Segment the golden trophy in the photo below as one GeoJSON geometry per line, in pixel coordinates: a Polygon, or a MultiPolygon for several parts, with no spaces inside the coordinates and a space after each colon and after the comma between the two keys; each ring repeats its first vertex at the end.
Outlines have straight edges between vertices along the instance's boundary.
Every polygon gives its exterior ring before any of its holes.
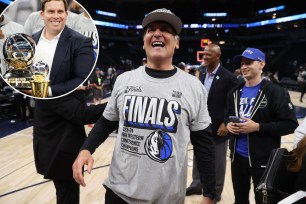
{"type": "Polygon", "coordinates": [[[25,34],[21,33],[17,33],[9,36],[5,41],[3,47],[3,52],[4,58],[8,66],[8,70],[6,72],[3,77],[10,85],[17,89],[31,89],[31,84],[30,82],[32,78],[32,74],[30,68],[33,63],[33,59],[36,45],[34,40],[29,36],[25,34]]]}
{"type": "Polygon", "coordinates": [[[33,96],[41,98],[45,98],[48,97],[48,91],[49,81],[47,78],[48,72],[49,74],[49,67],[46,63],[41,61],[37,61],[31,66],[32,78],[31,82],[32,94],[33,96]]]}

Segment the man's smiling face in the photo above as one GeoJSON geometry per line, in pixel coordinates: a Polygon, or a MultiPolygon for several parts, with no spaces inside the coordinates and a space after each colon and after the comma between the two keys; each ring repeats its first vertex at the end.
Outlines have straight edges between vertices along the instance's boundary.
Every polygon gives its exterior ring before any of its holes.
{"type": "Polygon", "coordinates": [[[65,9],[65,6],[63,1],[49,1],[51,2],[47,2],[45,5],[44,11],[41,11],[41,16],[44,21],[46,31],[55,35],[59,34],[60,32],[64,27],[66,23],[66,18],[67,20],[68,13],[65,9]]]}
{"type": "Polygon", "coordinates": [[[143,36],[144,45],[144,49],[145,49],[148,61],[152,60],[154,61],[158,61],[166,59],[172,59],[175,49],[179,49],[179,43],[178,36],[177,38],[174,30],[169,24],[165,22],[161,22],[157,21],[158,22],[153,22],[148,25],[145,31],[144,38],[143,36]]]}

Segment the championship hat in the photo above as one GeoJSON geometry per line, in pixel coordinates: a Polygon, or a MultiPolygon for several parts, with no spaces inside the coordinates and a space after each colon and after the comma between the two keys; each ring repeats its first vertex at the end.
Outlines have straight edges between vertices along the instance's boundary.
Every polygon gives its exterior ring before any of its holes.
{"type": "Polygon", "coordinates": [[[146,16],[145,17],[142,22],[142,27],[144,28],[154,21],[161,21],[169,23],[174,29],[178,35],[181,31],[182,27],[182,23],[181,19],[169,10],[165,8],[160,8],[162,9],[157,9],[151,12],[146,16]]]}

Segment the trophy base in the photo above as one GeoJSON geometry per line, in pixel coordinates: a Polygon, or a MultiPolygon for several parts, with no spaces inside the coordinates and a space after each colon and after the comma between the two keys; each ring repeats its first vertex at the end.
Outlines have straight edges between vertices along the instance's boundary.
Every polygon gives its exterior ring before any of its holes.
{"type": "Polygon", "coordinates": [[[48,89],[49,81],[39,82],[35,81],[31,81],[31,83],[32,95],[36,97],[43,98],[47,98],[48,96],[48,89]]]}
{"type": "Polygon", "coordinates": [[[31,78],[10,78],[6,80],[8,81],[7,82],[12,86],[17,89],[25,89],[30,90],[31,88],[31,84],[30,82],[31,78]]]}
{"type": "Polygon", "coordinates": [[[10,70],[3,76],[10,85],[17,89],[27,89],[27,90],[31,89],[31,85],[30,80],[31,82],[32,78],[31,74],[29,70],[10,70]]]}

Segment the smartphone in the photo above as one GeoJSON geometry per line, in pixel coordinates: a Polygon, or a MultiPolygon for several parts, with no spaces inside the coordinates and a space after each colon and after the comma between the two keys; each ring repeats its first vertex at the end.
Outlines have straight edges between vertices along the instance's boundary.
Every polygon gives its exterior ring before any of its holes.
{"type": "Polygon", "coordinates": [[[243,122],[243,120],[237,116],[229,116],[229,118],[230,122],[237,123],[243,122]]]}

